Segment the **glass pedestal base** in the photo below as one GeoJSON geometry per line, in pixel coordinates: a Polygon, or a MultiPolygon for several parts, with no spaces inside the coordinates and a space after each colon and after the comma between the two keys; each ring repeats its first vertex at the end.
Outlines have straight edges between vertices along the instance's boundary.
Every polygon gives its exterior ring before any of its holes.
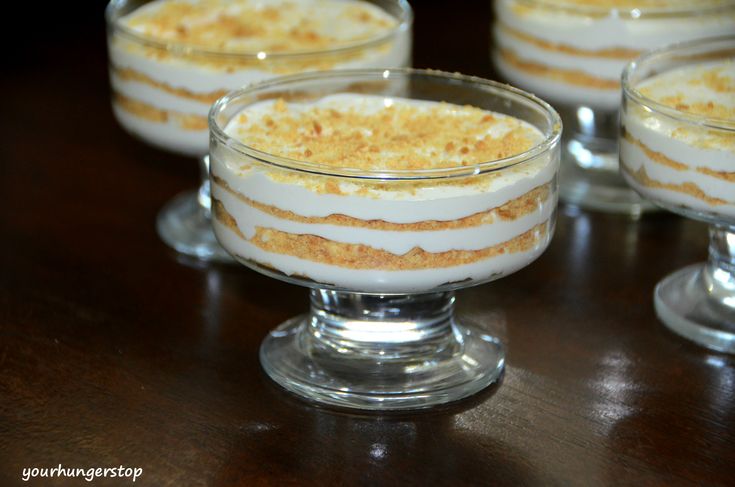
{"type": "Polygon", "coordinates": [[[210,215],[206,208],[199,203],[199,191],[190,191],[179,195],[165,205],[158,215],[157,220],[157,230],[160,237],[166,244],[182,254],[202,260],[231,263],[235,260],[224,250],[216,239],[212,229],[210,215]]]}
{"type": "Polygon", "coordinates": [[[365,410],[397,410],[420,409],[456,401],[479,392],[498,379],[504,367],[504,350],[498,340],[475,328],[458,323],[453,316],[454,293],[437,293],[421,295],[391,296],[357,294],[312,289],[312,313],[290,319],[271,332],[261,345],[260,358],[264,370],[279,385],[304,399],[326,405],[365,410]]]}
{"type": "Polygon", "coordinates": [[[735,298],[731,296],[729,304],[708,292],[707,273],[705,264],[695,264],[676,271],[659,282],[654,293],[654,301],[656,312],[659,318],[669,329],[682,336],[712,350],[730,353],[735,353],[735,298]]]}
{"type": "Polygon", "coordinates": [[[567,142],[564,149],[560,171],[560,199],[568,204],[591,210],[629,215],[637,219],[645,212],[660,210],[654,204],[642,198],[630,188],[619,173],[618,166],[618,152],[607,147],[599,147],[593,143],[573,139],[567,142]]]}

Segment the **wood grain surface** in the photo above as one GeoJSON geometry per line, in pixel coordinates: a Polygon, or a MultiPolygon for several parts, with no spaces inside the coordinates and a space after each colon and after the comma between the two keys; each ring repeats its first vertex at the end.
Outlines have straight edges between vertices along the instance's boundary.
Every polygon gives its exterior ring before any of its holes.
{"type": "MultiPolygon", "coordinates": [[[[307,308],[307,291],[236,267],[199,264],[179,258],[162,244],[154,230],[155,213],[174,195],[197,184],[195,162],[160,152],[132,139],[116,124],[110,111],[102,2],[68,2],[50,5],[39,23],[39,34],[20,39],[4,32],[7,49],[1,76],[0,165],[0,485],[87,485],[83,479],[22,481],[23,467],[102,467],[124,465],[144,468],[136,484],[157,486],[360,485],[735,485],[735,359],[701,349],[668,332],[654,317],[652,287],[665,274],[706,257],[706,226],[663,213],[635,222],[619,217],[560,208],[556,235],[548,251],[535,263],[509,278],[458,293],[459,311],[503,339],[509,356],[502,384],[462,403],[426,413],[394,415],[356,415],[316,408],[287,395],[265,377],[257,361],[257,347],[269,329],[307,308]]],[[[494,77],[488,56],[490,6],[487,2],[415,0],[415,65],[494,77]]],[[[131,479],[100,480],[90,485],[129,485],[131,479]]],[[[35,2],[23,11],[33,14],[35,2]]]]}

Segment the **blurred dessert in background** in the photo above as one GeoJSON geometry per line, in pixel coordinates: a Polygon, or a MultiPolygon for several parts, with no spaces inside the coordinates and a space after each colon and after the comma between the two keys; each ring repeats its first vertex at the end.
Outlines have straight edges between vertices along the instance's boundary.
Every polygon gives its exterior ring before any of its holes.
{"type": "Polygon", "coordinates": [[[625,65],[645,51],[671,43],[732,33],[735,29],[735,2],[723,0],[498,0],[496,4],[497,22],[493,33],[498,47],[495,52],[495,63],[510,81],[531,91],[553,103],[581,105],[608,110],[617,110],[620,102],[620,77],[625,65]]]}
{"type": "Polygon", "coordinates": [[[619,174],[618,133],[618,113],[620,102],[620,77],[626,64],[646,51],[671,43],[735,33],[735,0],[496,0],[493,53],[495,65],[506,80],[547,100],[560,112],[564,123],[560,196],[566,203],[587,208],[636,216],[655,207],[629,188],[619,174]]]}
{"type": "Polygon", "coordinates": [[[150,143],[185,154],[201,156],[206,153],[208,144],[207,115],[210,105],[227,92],[247,84],[278,75],[303,71],[339,68],[388,67],[408,65],[410,57],[410,29],[401,29],[401,20],[374,4],[359,0],[275,0],[267,2],[251,0],[154,0],[116,19],[109,39],[110,71],[115,115],[126,129],[150,143]]]}
{"type": "Polygon", "coordinates": [[[735,51],[731,60],[710,62],[679,67],[653,76],[632,87],[644,98],[641,104],[629,102],[625,108],[622,120],[621,161],[623,173],[630,184],[646,197],[678,207],[687,208],[701,213],[718,215],[735,220],[735,51]],[[729,131],[714,126],[730,127],[729,131]]]}

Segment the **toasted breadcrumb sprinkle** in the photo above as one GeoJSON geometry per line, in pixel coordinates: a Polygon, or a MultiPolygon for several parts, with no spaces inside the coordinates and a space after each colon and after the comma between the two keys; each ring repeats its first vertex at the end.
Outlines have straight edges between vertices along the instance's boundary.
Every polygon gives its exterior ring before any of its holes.
{"type": "Polygon", "coordinates": [[[283,99],[262,102],[236,117],[227,128],[228,133],[250,147],[275,155],[338,167],[347,167],[364,170],[414,170],[466,166],[513,156],[528,150],[540,142],[543,137],[540,131],[516,118],[486,111],[472,106],[461,106],[447,103],[419,102],[373,96],[333,95],[315,104],[287,103],[283,99]]]}
{"type": "Polygon", "coordinates": [[[331,49],[376,37],[397,26],[397,20],[382,10],[367,2],[330,0],[274,0],[267,2],[252,0],[157,0],[120,19],[124,24],[142,34],[160,41],[181,43],[203,49],[239,52],[255,52],[278,53],[331,49]]]}

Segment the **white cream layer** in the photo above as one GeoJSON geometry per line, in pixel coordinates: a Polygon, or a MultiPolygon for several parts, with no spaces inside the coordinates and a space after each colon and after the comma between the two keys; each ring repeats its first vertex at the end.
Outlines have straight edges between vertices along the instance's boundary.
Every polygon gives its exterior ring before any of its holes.
{"type": "MultiPolygon", "coordinates": [[[[496,208],[527,193],[537,187],[550,183],[550,196],[531,212],[512,221],[495,218],[493,222],[475,227],[426,231],[383,230],[316,223],[304,223],[280,218],[252,207],[215,182],[211,185],[213,197],[221,202],[247,239],[253,237],[256,227],[270,228],[294,234],[314,235],[338,242],[364,245],[401,255],[416,247],[434,253],[452,250],[477,250],[506,242],[545,222],[553,222],[557,194],[555,178],[558,167],[558,152],[546,154],[535,161],[503,170],[498,176],[484,184],[464,185],[439,184],[418,186],[411,190],[370,189],[368,196],[358,193],[362,186],[345,179],[335,178],[343,195],[318,192],[298,180],[284,182],[269,176],[271,170],[251,161],[229,159],[230,152],[213,150],[211,172],[226,182],[231,189],[252,200],[306,217],[325,217],[331,215],[344,215],[364,220],[381,220],[393,223],[411,223],[434,220],[451,221],[496,208]]],[[[223,224],[215,223],[215,233],[228,251],[285,273],[303,275],[317,281],[366,291],[405,292],[431,288],[440,284],[468,279],[485,280],[495,273],[506,274],[521,268],[540,254],[551,236],[543,237],[532,251],[494,257],[472,264],[444,268],[404,271],[358,270],[317,263],[289,256],[265,252],[239,237],[223,224]]],[[[328,97],[319,102],[327,106],[337,98],[343,103],[365,103],[365,96],[344,94],[337,97],[328,97]]],[[[426,106],[431,103],[392,98],[392,104],[409,103],[426,106]]],[[[226,131],[235,131],[237,126],[231,125],[226,131]]],[[[255,118],[248,112],[249,120],[255,118]]]]}

